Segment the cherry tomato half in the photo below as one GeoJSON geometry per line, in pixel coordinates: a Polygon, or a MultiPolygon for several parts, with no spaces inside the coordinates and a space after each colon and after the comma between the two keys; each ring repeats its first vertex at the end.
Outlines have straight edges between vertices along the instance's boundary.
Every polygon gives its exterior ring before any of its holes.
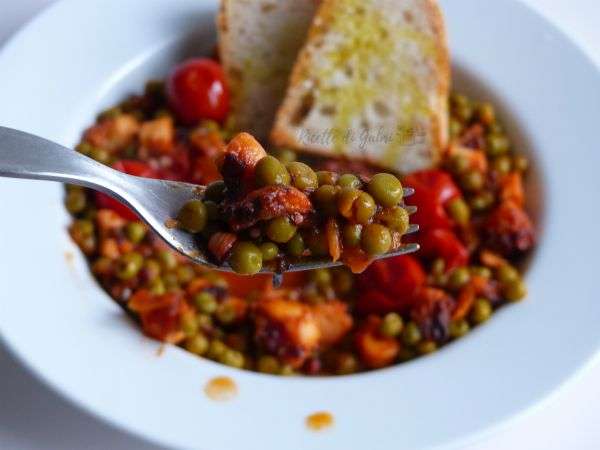
{"type": "Polygon", "coordinates": [[[417,206],[418,210],[411,218],[411,222],[419,224],[420,230],[425,230],[435,228],[448,228],[452,227],[453,223],[444,208],[449,201],[461,195],[460,191],[449,174],[442,170],[433,169],[416,172],[404,178],[403,183],[406,187],[411,187],[415,189],[415,194],[407,199],[407,203],[417,206]]]}
{"type": "Polygon", "coordinates": [[[166,86],[169,103],[181,122],[192,125],[202,119],[210,119],[222,122],[227,116],[229,109],[229,92],[226,86],[224,74],[220,65],[212,59],[204,58],[194,58],[186,61],[176,67],[169,75],[166,86]]]}
{"type": "Polygon", "coordinates": [[[358,312],[362,314],[384,314],[388,312],[402,312],[408,309],[413,303],[415,294],[426,283],[426,274],[418,259],[409,255],[404,255],[397,257],[376,261],[370,265],[368,269],[358,276],[359,298],[356,307],[358,312]]]}
{"type": "MultiPolygon", "coordinates": [[[[121,160],[114,163],[112,167],[117,170],[131,175],[148,178],[158,178],[156,172],[149,166],[145,163],[134,160],[121,160]]],[[[137,220],[137,215],[126,206],[118,201],[107,195],[100,192],[95,192],[95,198],[97,206],[103,209],[110,209],[118,213],[122,218],[129,220],[137,220]]]]}
{"type": "Polygon", "coordinates": [[[421,233],[419,240],[421,248],[418,254],[428,258],[442,258],[445,263],[445,268],[448,272],[453,269],[467,264],[469,257],[469,253],[467,249],[458,238],[451,230],[442,228],[431,229],[421,233]]]}

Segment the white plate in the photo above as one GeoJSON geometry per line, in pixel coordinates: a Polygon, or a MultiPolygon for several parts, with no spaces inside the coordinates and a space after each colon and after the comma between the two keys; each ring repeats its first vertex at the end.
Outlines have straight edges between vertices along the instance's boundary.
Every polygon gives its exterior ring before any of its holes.
{"type": "MultiPolygon", "coordinates": [[[[568,39],[520,3],[509,1],[444,1],[458,86],[474,95],[499,101],[515,141],[537,159],[537,175],[532,176],[531,203],[542,232],[539,246],[528,274],[529,298],[521,304],[504,308],[487,324],[434,355],[407,364],[376,372],[339,378],[280,378],[229,369],[170,347],[160,358],[155,354],[159,344],[143,337],[115,304],[95,286],[81,256],[64,233],[68,219],[62,207],[59,185],[0,179],[1,214],[0,231],[0,329],[6,343],[36,375],[82,407],[127,430],[166,445],[210,449],[410,449],[467,442],[532,408],[575,374],[597,354],[600,342],[600,305],[597,296],[598,219],[596,195],[600,192],[598,129],[600,113],[600,77],[596,69],[568,39]],[[203,384],[214,375],[231,375],[241,388],[238,398],[228,403],[213,403],[202,394],[203,384]],[[324,433],[311,433],[303,426],[306,415],[322,409],[334,413],[336,426],[324,433]],[[69,263],[64,254],[76,255],[69,263]]],[[[20,128],[72,146],[97,112],[133,91],[139,91],[147,78],[161,75],[184,56],[209,52],[214,42],[213,20],[217,2],[205,0],[65,0],[53,6],[19,33],[0,53],[0,124],[20,128]]]]}

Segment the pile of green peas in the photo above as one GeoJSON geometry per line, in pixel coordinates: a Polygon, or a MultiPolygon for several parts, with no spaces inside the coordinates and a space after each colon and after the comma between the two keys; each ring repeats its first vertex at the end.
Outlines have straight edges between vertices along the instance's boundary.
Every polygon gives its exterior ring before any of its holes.
{"type": "MultiPolygon", "coordinates": [[[[453,139],[458,139],[474,125],[480,125],[483,129],[483,144],[481,150],[485,150],[485,155],[491,169],[496,174],[501,176],[513,171],[526,172],[530,164],[525,156],[514,152],[509,138],[498,120],[494,106],[489,102],[476,102],[461,94],[453,94],[450,99],[450,134],[453,139]]],[[[452,156],[447,162],[446,166],[455,177],[466,195],[467,201],[460,199],[454,200],[449,206],[449,214],[460,224],[465,224],[469,222],[471,211],[484,212],[490,209],[496,202],[494,191],[487,181],[486,174],[479,170],[470,167],[470,162],[467,156],[459,153],[452,156]]]]}
{"type": "MultiPolygon", "coordinates": [[[[338,225],[342,247],[359,249],[370,256],[385,254],[391,250],[394,240],[394,233],[405,234],[409,227],[409,215],[403,204],[403,188],[400,181],[393,175],[379,172],[366,182],[353,174],[338,175],[328,171],[314,171],[306,164],[293,160],[286,163],[272,155],[266,155],[255,166],[255,185],[259,188],[270,186],[291,186],[305,193],[310,199],[318,219],[317,227],[302,228],[292,222],[289,217],[283,216],[274,218],[261,224],[258,237],[241,232],[226,261],[235,272],[246,275],[258,273],[265,264],[280,258],[326,257],[330,253],[324,225],[327,220],[334,219],[338,225]]],[[[227,187],[223,181],[215,181],[208,186],[203,199],[190,201],[184,205],[177,217],[179,227],[191,233],[210,234],[219,230],[228,231],[227,225],[219,221],[219,206],[224,200],[227,187]]]]}

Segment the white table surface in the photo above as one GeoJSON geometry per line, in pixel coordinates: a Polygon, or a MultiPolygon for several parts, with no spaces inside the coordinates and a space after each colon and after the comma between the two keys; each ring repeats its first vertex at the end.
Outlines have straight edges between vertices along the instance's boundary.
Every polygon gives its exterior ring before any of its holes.
{"type": "MultiPolygon", "coordinates": [[[[159,448],[105,424],[76,408],[35,379],[10,355],[0,345],[0,449],[20,450],[41,449],[155,450],[159,448]]],[[[484,441],[468,447],[467,450],[502,450],[506,449],[549,450],[559,450],[600,449],[600,365],[596,365],[566,388],[546,406],[484,441]]],[[[576,40],[600,67],[600,0],[523,0],[549,18],[576,40]]],[[[0,0],[0,44],[37,12],[55,0],[0,0]]]]}

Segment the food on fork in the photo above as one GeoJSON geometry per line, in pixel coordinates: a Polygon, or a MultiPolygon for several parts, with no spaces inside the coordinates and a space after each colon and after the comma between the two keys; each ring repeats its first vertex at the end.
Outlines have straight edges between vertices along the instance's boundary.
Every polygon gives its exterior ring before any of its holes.
{"type": "Polygon", "coordinates": [[[436,0],[323,0],[311,25],[307,40],[296,61],[284,101],[278,112],[271,136],[275,145],[290,147],[333,157],[341,155],[375,164],[402,173],[429,168],[437,164],[447,143],[447,102],[450,74],[449,58],[443,19],[436,0]]]}
{"type": "Polygon", "coordinates": [[[338,175],[332,172],[315,172],[306,164],[296,161],[285,164],[267,153],[249,133],[240,133],[232,139],[218,159],[219,170],[223,179],[209,184],[202,198],[190,201],[183,206],[177,218],[177,226],[198,236],[198,245],[207,249],[217,266],[226,263],[236,272],[247,276],[257,273],[267,266],[275,273],[284,273],[290,263],[311,259],[347,263],[354,273],[362,272],[374,258],[400,248],[403,235],[409,231],[409,213],[404,204],[404,190],[399,180],[393,174],[379,173],[369,178],[348,174],[338,175]]]}

